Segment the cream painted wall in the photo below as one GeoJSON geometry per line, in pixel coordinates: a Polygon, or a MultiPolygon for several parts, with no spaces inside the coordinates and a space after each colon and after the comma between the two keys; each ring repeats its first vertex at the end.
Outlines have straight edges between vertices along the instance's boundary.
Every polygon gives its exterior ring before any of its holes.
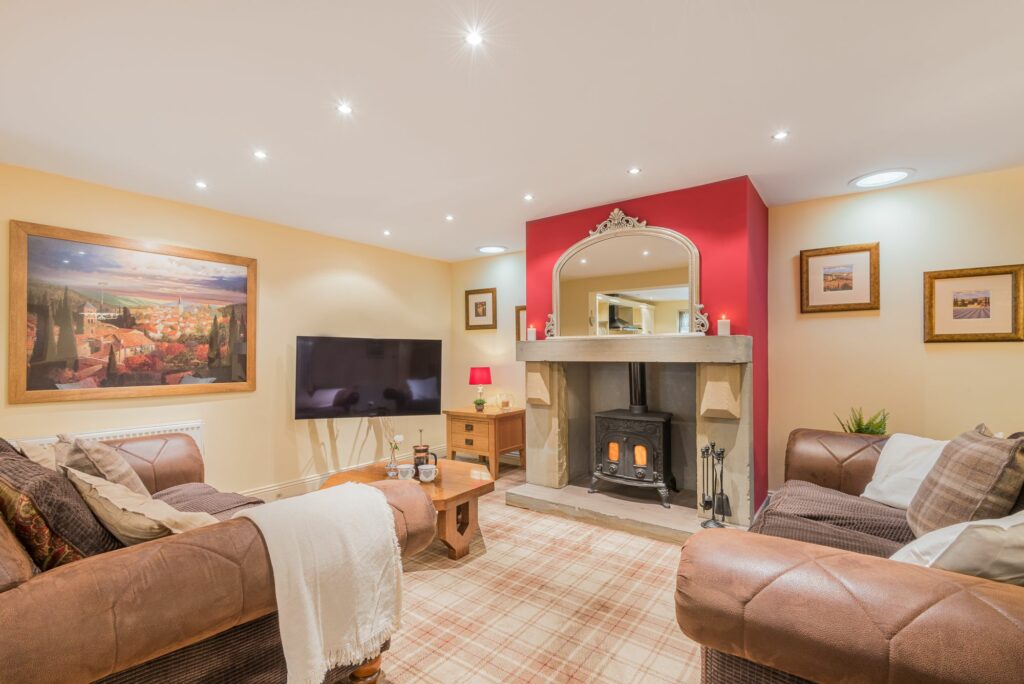
{"type": "Polygon", "coordinates": [[[789,431],[798,427],[838,429],[833,413],[846,414],[853,405],[871,412],[883,407],[891,411],[890,430],[947,439],[984,421],[993,429],[1009,432],[1024,430],[1024,343],[923,343],[923,275],[924,271],[1024,263],[1024,167],[777,207],[770,210],[769,255],[770,428],[769,447],[770,487],[782,482],[784,449],[789,431]],[[799,314],[799,250],[877,241],[880,245],[881,311],[874,312],[799,314]]]}
{"type": "MultiPolygon", "coordinates": [[[[277,225],[10,166],[0,165],[0,218],[5,236],[0,243],[0,258],[4,271],[0,281],[0,336],[7,341],[9,219],[16,219],[258,258],[257,391],[196,397],[54,403],[11,406],[5,402],[0,413],[0,435],[11,438],[50,435],[60,432],[124,428],[195,419],[203,419],[208,482],[223,489],[244,490],[278,484],[382,457],[378,421],[361,419],[294,421],[293,414],[295,336],[305,334],[442,339],[446,366],[451,363],[451,265],[277,225]]],[[[442,417],[398,418],[395,426],[413,440],[421,426],[432,445],[444,442],[442,417]]],[[[447,373],[443,389],[445,406],[455,395],[447,373]]],[[[501,302],[512,316],[509,294],[501,302]]],[[[2,395],[6,398],[6,371],[2,395]]]]}
{"type": "Polygon", "coordinates": [[[526,304],[525,279],[525,253],[520,252],[452,263],[452,318],[451,351],[445,377],[452,403],[445,406],[470,406],[476,397],[476,387],[468,385],[469,369],[474,366],[491,366],[493,385],[485,388],[484,397],[492,402],[501,392],[511,394],[514,407],[525,406],[525,364],[515,361],[515,307],[526,304]],[[497,330],[465,330],[465,290],[492,287],[497,288],[497,330]]]}

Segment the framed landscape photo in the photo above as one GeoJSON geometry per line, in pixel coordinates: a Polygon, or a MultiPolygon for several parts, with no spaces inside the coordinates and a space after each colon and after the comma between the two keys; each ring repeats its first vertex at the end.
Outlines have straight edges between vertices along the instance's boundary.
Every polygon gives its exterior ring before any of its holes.
{"type": "Polygon", "coordinates": [[[251,391],[255,389],[256,291],[256,260],[179,247],[161,246],[122,238],[17,221],[10,222],[10,287],[11,299],[8,380],[9,402],[19,403],[251,391]]]}
{"type": "Polygon", "coordinates": [[[497,329],[496,312],[496,288],[488,288],[465,291],[465,330],[497,329]]]}
{"type": "Polygon", "coordinates": [[[880,308],[879,257],[879,243],[871,243],[800,251],[801,279],[801,313],[807,313],[876,310],[880,308]]]}
{"type": "Polygon", "coordinates": [[[1003,266],[926,272],[924,276],[924,342],[1024,341],[1024,265],[1003,266]]]}
{"type": "Polygon", "coordinates": [[[515,306],[516,332],[516,341],[527,341],[527,330],[526,305],[515,306]]]}

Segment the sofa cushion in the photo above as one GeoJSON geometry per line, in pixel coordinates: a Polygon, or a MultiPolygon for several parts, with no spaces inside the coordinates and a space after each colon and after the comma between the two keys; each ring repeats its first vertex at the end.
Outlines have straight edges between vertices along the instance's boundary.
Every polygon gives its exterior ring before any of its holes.
{"type": "Polygon", "coordinates": [[[758,513],[750,528],[751,532],[788,538],[887,558],[915,537],[909,528],[904,511],[866,499],[798,480],[790,480],[774,493],[769,501],[758,513]]]}
{"type": "Polygon", "coordinates": [[[0,439],[0,515],[35,563],[42,571],[86,557],[116,549],[122,546],[98,521],[73,486],[63,475],[31,461],[0,439]]]}
{"type": "Polygon", "coordinates": [[[75,449],[66,459],[64,463],[58,463],[69,467],[123,486],[136,493],[148,497],[149,493],[139,476],[117,450],[103,442],[87,439],[77,438],[73,441],[75,449]]]}
{"type": "Polygon", "coordinates": [[[210,514],[219,520],[231,519],[236,512],[250,507],[263,504],[264,500],[239,494],[219,491],[210,485],[203,483],[184,483],[156,493],[153,498],[163,501],[181,512],[202,512],[210,514]]]}
{"type": "Polygon", "coordinates": [[[36,574],[38,570],[24,548],[5,523],[0,522],[0,594],[26,581],[36,574]]]}
{"type": "Polygon", "coordinates": [[[69,468],[64,468],[67,476],[96,516],[111,533],[126,545],[132,545],[216,523],[216,519],[207,513],[186,513],[176,510],[167,503],[154,499],[148,494],[139,494],[122,485],[69,468]]]}
{"type": "Polygon", "coordinates": [[[979,425],[975,430],[961,434],[948,444],[916,494],[907,510],[907,520],[916,535],[920,536],[933,530],[972,520],[1003,518],[1014,506],[1024,484],[1024,437],[1005,439],[996,437],[983,425],[979,425]]]}

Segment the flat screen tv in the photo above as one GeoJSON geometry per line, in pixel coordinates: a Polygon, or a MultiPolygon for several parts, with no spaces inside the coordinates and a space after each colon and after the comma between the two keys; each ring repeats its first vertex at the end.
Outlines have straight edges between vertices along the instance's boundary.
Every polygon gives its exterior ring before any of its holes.
{"type": "Polygon", "coordinates": [[[295,419],[391,416],[434,415],[441,413],[441,340],[381,339],[321,337],[297,337],[295,399],[295,419]]]}

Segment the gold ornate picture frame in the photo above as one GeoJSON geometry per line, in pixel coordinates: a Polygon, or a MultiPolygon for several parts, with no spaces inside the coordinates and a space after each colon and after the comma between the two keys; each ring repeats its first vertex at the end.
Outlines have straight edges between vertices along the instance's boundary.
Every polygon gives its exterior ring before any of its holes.
{"type": "Polygon", "coordinates": [[[8,354],[8,398],[11,404],[59,401],[189,395],[255,390],[256,375],[256,260],[189,248],[158,245],[112,236],[18,221],[10,221],[10,320],[8,354]]]}
{"type": "Polygon", "coordinates": [[[841,312],[873,310],[880,310],[879,242],[805,250],[800,251],[801,313],[841,312]]]}
{"type": "Polygon", "coordinates": [[[1001,266],[924,272],[924,342],[1024,342],[1024,265],[1001,266]]]}

